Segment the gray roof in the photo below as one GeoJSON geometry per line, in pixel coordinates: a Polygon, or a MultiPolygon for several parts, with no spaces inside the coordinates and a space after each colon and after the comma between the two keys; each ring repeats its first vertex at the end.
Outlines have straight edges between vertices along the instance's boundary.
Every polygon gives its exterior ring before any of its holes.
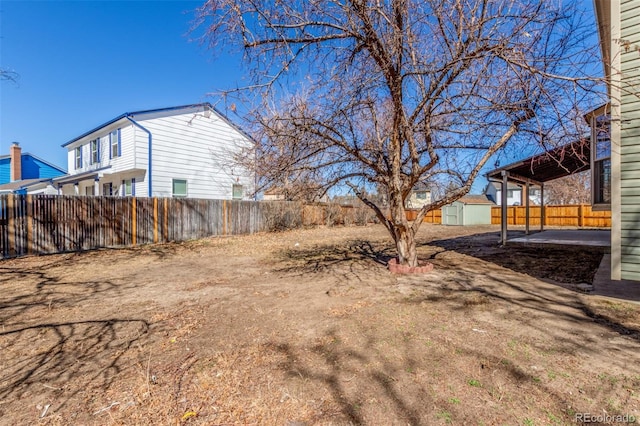
{"type": "Polygon", "coordinates": [[[412,191],[430,191],[430,189],[428,185],[426,183],[418,181],[414,186],[413,185],[412,191]]]}
{"type": "Polygon", "coordinates": [[[31,179],[27,179],[15,181],[0,185],[0,191],[7,190],[15,191],[39,183],[51,181],[51,178],[35,178],[31,179]]]}

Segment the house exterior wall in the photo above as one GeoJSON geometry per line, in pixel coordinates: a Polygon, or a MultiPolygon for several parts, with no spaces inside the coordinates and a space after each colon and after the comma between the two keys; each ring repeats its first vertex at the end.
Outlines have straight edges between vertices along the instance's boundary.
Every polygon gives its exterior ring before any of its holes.
{"type": "MultiPolygon", "coordinates": [[[[252,175],[236,164],[235,156],[251,146],[248,138],[213,112],[207,117],[200,111],[191,111],[183,114],[160,117],[138,121],[153,134],[152,149],[152,174],[153,196],[171,197],[173,190],[173,179],[187,180],[187,196],[191,198],[218,199],[231,199],[233,184],[240,183],[244,190],[243,199],[249,198],[253,195],[254,184],[252,175]]],[[[136,162],[145,164],[148,160],[148,135],[136,128],[136,138],[138,149],[136,162]],[[141,144],[141,135],[145,141],[141,144]]]]}
{"type": "MultiPolygon", "coordinates": [[[[620,253],[615,253],[612,240],[612,261],[615,255],[619,256],[619,275],[621,279],[640,280],[640,98],[638,94],[640,77],[640,54],[638,50],[640,43],[640,0],[612,2],[612,50],[613,54],[612,79],[619,80],[619,84],[612,82],[612,178],[618,174],[619,179],[612,179],[612,218],[621,218],[612,228],[612,238],[619,238],[620,253]],[[619,37],[613,34],[617,28],[621,29],[619,37]],[[617,201],[618,205],[614,205],[613,199],[617,201]]],[[[612,275],[616,272],[612,264],[612,275]]]]}
{"type": "Polygon", "coordinates": [[[409,198],[406,203],[407,208],[415,208],[413,209],[421,208],[425,205],[431,203],[431,195],[430,191],[412,191],[409,198]],[[418,192],[425,194],[423,199],[418,197],[418,192]]]}
{"type": "Polygon", "coordinates": [[[67,155],[69,175],[73,175],[109,167],[108,173],[116,173],[133,169],[135,165],[135,151],[134,136],[135,134],[132,123],[121,120],[67,146],[68,151],[67,155]],[[110,156],[110,132],[119,130],[120,134],[120,155],[114,157],[110,156]],[[95,162],[91,162],[91,151],[90,142],[95,139],[99,139],[99,161],[95,162]],[[82,162],[81,167],[77,168],[75,162],[76,158],[75,156],[77,147],[81,147],[82,155],[82,162]]]}
{"type": "Polygon", "coordinates": [[[57,169],[46,163],[28,154],[22,154],[22,179],[47,178],[52,178],[60,176],[65,174],[61,170],[57,169]]]}
{"type": "MultiPolygon", "coordinates": [[[[21,156],[22,168],[22,179],[49,178],[59,177],[65,173],[28,153],[23,153],[21,156]]],[[[0,160],[0,185],[11,182],[10,173],[11,165],[10,156],[3,156],[0,160]]]]}
{"type": "MultiPolygon", "coordinates": [[[[518,189],[509,189],[507,196],[507,205],[513,206],[514,205],[521,205],[522,195],[522,190],[518,189]]],[[[501,205],[502,197],[501,195],[502,191],[497,189],[495,192],[495,199],[491,198],[497,205],[501,205]]]]}
{"type": "MultiPolygon", "coordinates": [[[[501,193],[501,189],[497,189],[490,181],[485,190],[485,195],[492,201],[498,205],[501,205],[502,200],[501,193]]],[[[522,190],[519,186],[515,188],[509,188],[508,193],[507,201],[507,205],[521,205],[522,199],[522,190]]]]}
{"type": "MultiPolygon", "coordinates": [[[[111,123],[67,145],[69,174],[74,175],[95,171],[99,174],[99,181],[94,190],[95,195],[104,195],[103,184],[111,183],[112,195],[124,195],[123,180],[131,181],[135,196],[148,196],[173,197],[173,179],[185,180],[187,184],[187,197],[192,198],[233,199],[233,184],[243,185],[243,199],[253,196],[254,186],[253,174],[234,163],[235,155],[252,145],[247,137],[214,111],[205,111],[205,106],[197,105],[188,108],[161,110],[130,115],[137,125],[125,117],[111,123]],[[120,155],[113,158],[110,154],[110,132],[119,131],[120,155]],[[99,139],[99,161],[92,161],[91,141],[99,139]],[[76,150],[79,146],[82,153],[80,167],[76,167],[76,150]],[[151,165],[149,159],[149,135],[147,131],[151,133],[151,165]],[[149,177],[153,190],[149,193],[149,177]]],[[[61,193],[85,195],[88,187],[94,186],[92,178],[87,178],[76,185],[68,183],[63,186],[61,193]]]]}

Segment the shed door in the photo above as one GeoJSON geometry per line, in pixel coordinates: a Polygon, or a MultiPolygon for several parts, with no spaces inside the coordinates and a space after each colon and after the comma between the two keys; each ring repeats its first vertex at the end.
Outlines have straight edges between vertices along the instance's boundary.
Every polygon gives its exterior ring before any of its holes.
{"type": "Polygon", "coordinates": [[[446,225],[459,225],[459,221],[458,206],[454,204],[443,207],[444,223],[446,225]]]}

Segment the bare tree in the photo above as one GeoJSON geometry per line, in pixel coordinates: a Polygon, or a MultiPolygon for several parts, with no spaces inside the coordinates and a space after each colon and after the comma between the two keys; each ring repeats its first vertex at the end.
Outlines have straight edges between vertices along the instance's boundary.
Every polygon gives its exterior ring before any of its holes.
{"type": "Polygon", "coordinates": [[[18,83],[19,76],[17,72],[4,68],[0,68],[0,81],[9,81],[14,83],[18,83]]]}
{"type": "Polygon", "coordinates": [[[596,84],[596,79],[585,78],[580,70],[585,63],[594,62],[598,50],[589,51],[579,12],[565,1],[467,0],[448,1],[434,0],[323,0],[260,2],[253,0],[209,0],[199,10],[198,28],[204,29],[204,39],[212,49],[235,47],[243,50],[251,85],[228,94],[251,94],[258,107],[248,117],[257,125],[257,168],[266,183],[293,181],[300,176],[326,190],[337,185],[349,186],[376,214],[395,241],[399,263],[413,266],[418,263],[415,236],[426,213],[464,196],[487,161],[509,143],[548,144],[568,129],[562,129],[566,116],[596,84]],[[406,221],[405,201],[413,186],[420,181],[440,184],[449,191],[421,209],[414,222],[406,221]],[[388,217],[365,189],[383,188],[388,197],[388,217]]]}
{"type": "Polygon", "coordinates": [[[589,204],[591,201],[590,171],[586,171],[568,176],[546,183],[544,188],[545,204],[553,204],[557,205],[570,204],[589,204]]]}

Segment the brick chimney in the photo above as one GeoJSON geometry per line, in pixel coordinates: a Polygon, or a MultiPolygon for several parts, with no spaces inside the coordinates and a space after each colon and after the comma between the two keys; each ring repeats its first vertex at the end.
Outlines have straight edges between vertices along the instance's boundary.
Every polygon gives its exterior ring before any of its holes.
{"type": "Polygon", "coordinates": [[[18,142],[13,142],[13,143],[10,149],[10,177],[11,181],[17,181],[22,179],[21,154],[21,149],[18,142]]]}

